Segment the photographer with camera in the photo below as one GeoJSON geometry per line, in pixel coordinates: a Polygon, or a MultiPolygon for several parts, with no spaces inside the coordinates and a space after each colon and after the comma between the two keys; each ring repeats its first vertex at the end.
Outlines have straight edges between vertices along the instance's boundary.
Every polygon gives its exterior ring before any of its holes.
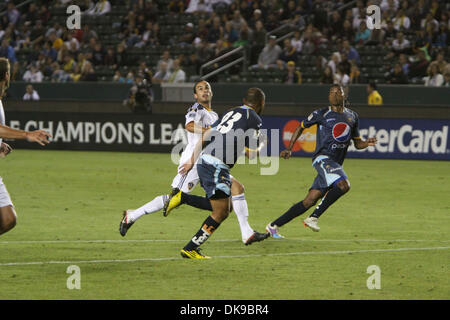
{"type": "Polygon", "coordinates": [[[152,85],[151,78],[145,77],[143,73],[139,72],[136,76],[134,83],[130,90],[130,94],[128,99],[124,101],[124,105],[130,108],[133,112],[138,113],[152,113],[152,104],[153,98],[152,85]]]}

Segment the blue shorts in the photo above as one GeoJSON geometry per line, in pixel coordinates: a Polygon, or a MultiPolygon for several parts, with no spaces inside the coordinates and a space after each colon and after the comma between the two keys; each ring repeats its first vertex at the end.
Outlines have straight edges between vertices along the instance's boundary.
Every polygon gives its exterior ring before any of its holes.
{"type": "Polygon", "coordinates": [[[230,173],[230,168],[220,160],[208,154],[203,154],[197,164],[197,170],[200,181],[202,187],[205,191],[208,199],[215,199],[226,198],[231,196],[231,187],[232,183],[230,173]]]}
{"type": "Polygon", "coordinates": [[[310,189],[316,189],[325,192],[330,188],[334,186],[338,181],[343,180],[349,180],[341,165],[336,162],[332,160],[327,156],[319,156],[313,161],[313,166],[318,173],[310,189]]]}

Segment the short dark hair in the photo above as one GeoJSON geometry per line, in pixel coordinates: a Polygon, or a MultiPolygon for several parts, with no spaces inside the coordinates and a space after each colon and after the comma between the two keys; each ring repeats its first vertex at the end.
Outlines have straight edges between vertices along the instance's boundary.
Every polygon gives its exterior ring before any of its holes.
{"type": "Polygon", "coordinates": [[[372,89],[377,90],[377,85],[373,82],[369,82],[369,84],[368,84],[372,89]]]}
{"type": "Polygon", "coordinates": [[[248,89],[245,96],[245,103],[251,106],[256,106],[260,105],[265,98],[265,95],[263,91],[259,88],[257,88],[253,87],[248,89]]]}
{"type": "Polygon", "coordinates": [[[205,82],[208,83],[206,80],[200,79],[201,80],[197,80],[194,84],[193,89],[194,94],[196,94],[196,89],[197,85],[201,82],[205,82]]]}

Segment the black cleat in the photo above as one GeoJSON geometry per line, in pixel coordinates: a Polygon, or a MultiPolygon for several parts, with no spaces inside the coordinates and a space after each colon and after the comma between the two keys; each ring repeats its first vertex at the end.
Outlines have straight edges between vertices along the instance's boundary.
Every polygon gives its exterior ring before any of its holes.
{"type": "Polygon", "coordinates": [[[251,244],[254,242],[259,242],[264,240],[270,236],[270,233],[260,233],[256,231],[254,231],[254,233],[249,237],[245,243],[246,246],[251,244]]]}
{"type": "Polygon", "coordinates": [[[129,222],[128,216],[129,210],[127,210],[123,212],[123,218],[120,223],[119,230],[119,231],[122,236],[125,236],[128,230],[134,223],[134,220],[133,222],[129,222]]]}

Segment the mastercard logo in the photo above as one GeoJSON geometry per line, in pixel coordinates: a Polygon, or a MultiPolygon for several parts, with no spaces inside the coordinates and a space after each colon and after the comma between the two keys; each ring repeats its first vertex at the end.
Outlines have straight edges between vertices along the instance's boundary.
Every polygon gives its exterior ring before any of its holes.
{"type": "MultiPolygon", "coordinates": [[[[302,150],[306,152],[311,153],[315,151],[316,145],[316,139],[317,125],[314,125],[309,128],[304,129],[302,134],[295,143],[292,149],[292,152],[296,152],[302,150]]],[[[294,132],[300,124],[300,122],[296,120],[290,120],[284,125],[282,136],[284,145],[287,149],[294,132]]]]}
{"type": "Polygon", "coordinates": [[[347,124],[343,122],[339,122],[333,126],[332,132],[333,136],[334,139],[339,142],[346,142],[348,139],[349,141],[350,133],[350,126],[347,124]]]}

